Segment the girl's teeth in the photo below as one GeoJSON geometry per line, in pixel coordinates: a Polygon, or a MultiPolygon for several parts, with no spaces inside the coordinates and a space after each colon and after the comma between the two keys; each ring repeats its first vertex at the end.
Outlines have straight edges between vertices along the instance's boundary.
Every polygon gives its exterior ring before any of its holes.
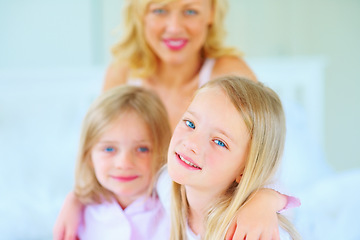
{"type": "Polygon", "coordinates": [[[182,161],[191,166],[199,169],[201,168],[196,165],[183,158],[183,157],[179,155],[179,157],[182,161]]]}

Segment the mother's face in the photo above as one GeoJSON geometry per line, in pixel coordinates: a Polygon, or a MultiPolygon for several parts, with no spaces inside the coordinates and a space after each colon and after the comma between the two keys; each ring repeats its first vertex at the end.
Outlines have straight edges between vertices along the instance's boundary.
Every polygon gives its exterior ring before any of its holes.
{"type": "Polygon", "coordinates": [[[162,62],[172,64],[182,64],[199,55],[207,37],[209,25],[212,23],[213,12],[210,0],[176,0],[166,4],[152,2],[147,7],[144,19],[144,32],[146,40],[150,47],[162,62]]]}

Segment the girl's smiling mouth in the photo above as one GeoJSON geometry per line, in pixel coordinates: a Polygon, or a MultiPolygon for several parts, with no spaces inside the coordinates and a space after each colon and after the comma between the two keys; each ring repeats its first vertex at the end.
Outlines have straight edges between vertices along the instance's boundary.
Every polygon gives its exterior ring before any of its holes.
{"type": "Polygon", "coordinates": [[[198,166],[194,163],[184,158],[184,157],[177,153],[175,153],[176,156],[180,163],[188,168],[192,169],[193,170],[202,170],[202,168],[198,166]]]}
{"type": "Polygon", "coordinates": [[[134,175],[132,176],[112,176],[112,178],[120,182],[129,182],[134,180],[138,178],[140,176],[134,175]]]}

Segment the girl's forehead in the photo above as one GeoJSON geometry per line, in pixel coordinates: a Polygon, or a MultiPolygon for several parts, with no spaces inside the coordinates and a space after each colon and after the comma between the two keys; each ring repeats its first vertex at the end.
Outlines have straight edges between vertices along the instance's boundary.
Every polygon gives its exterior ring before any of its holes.
{"type": "Polygon", "coordinates": [[[223,110],[227,109],[231,109],[232,111],[236,111],[236,109],[234,105],[226,93],[221,87],[217,86],[210,86],[212,87],[208,87],[200,89],[196,94],[188,109],[190,111],[195,108],[202,111],[203,110],[209,110],[205,112],[216,114],[221,114],[223,110]]]}
{"type": "Polygon", "coordinates": [[[130,134],[131,132],[131,136],[126,137],[143,138],[151,138],[150,129],[149,125],[140,114],[133,110],[131,111],[125,111],[118,115],[104,126],[103,132],[100,137],[101,138],[105,136],[117,136],[121,133],[125,133],[130,134]]]}
{"type": "Polygon", "coordinates": [[[128,124],[130,124],[141,127],[145,128],[149,128],[150,127],[148,123],[145,119],[145,118],[144,114],[131,108],[127,108],[129,109],[125,109],[117,114],[118,115],[115,115],[108,125],[111,127],[115,127],[119,125],[119,124],[123,124],[124,122],[128,122],[128,124]]]}
{"type": "Polygon", "coordinates": [[[222,96],[221,100],[222,99],[226,99],[228,98],[227,95],[224,90],[220,87],[215,85],[215,86],[206,87],[202,88],[197,91],[195,96],[194,99],[198,98],[209,97],[218,97],[222,96]]]}

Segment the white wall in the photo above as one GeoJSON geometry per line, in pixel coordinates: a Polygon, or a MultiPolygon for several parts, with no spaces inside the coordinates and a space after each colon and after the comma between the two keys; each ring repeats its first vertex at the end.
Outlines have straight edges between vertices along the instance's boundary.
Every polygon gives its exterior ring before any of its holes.
{"type": "Polygon", "coordinates": [[[360,128],[357,122],[360,117],[360,108],[358,104],[360,100],[360,86],[358,69],[360,65],[360,1],[352,0],[304,0],[300,1],[294,0],[230,0],[231,7],[228,21],[229,37],[228,42],[237,46],[244,51],[245,55],[251,57],[312,55],[324,57],[327,63],[325,85],[325,122],[324,145],[328,161],[338,170],[343,170],[360,166],[360,149],[358,145],[358,137],[360,133],[360,128]]]}
{"type": "Polygon", "coordinates": [[[94,51],[95,43],[93,38],[92,13],[92,6],[91,1],[85,0],[69,1],[71,0],[55,1],[29,0],[28,1],[18,0],[12,0],[10,1],[0,1],[0,68],[18,68],[68,66],[84,66],[91,65],[94,61],[94,51]]]}

